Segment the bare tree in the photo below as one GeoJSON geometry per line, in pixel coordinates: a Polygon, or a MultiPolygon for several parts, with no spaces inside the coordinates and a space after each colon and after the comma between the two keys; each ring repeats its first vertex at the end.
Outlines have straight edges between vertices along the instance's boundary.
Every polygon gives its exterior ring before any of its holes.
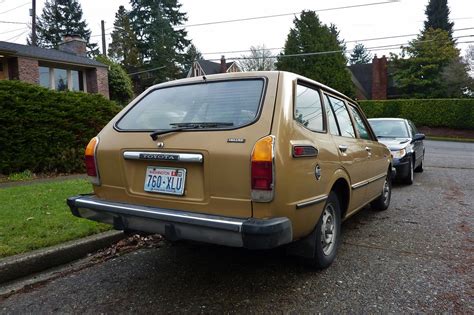
{"type": "Polygon", "coordinates": [[[465,60],[465,61],[469,66],[470,70],[469,73],[472,78],[474,78],[474,45],[469,45],[469,46],[466,51],[465,60]]]}
{"type": "Polygon", "coordinates": [[[266,49],[265,44],[260,46],[250,46],[250,55],[242,55],[243,59],[239,60],[239,65],[242,71],[262,71],[275,70],[275,59],[272,55],[270,50],[266,49]]]}

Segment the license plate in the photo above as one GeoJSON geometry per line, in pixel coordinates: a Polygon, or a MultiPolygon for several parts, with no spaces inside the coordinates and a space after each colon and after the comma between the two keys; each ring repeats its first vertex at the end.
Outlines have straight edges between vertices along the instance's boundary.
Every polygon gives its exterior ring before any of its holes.
{"type": "Polygon", "coordinates": [[[186,169],[176,168],[161,168],[150,166],[147,168],[144,185],[144,190],[148,192],[163,193],[165,194],[182,195],[184,194],[185,181],[186,175],[186,169]]]}

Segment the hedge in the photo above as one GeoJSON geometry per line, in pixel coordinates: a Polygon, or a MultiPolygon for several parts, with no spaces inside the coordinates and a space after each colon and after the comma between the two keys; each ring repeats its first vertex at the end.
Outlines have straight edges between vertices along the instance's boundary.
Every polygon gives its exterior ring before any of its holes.
{"type": "Polygon", "coordinates": [[[409,119],[413,121],[417,126],[438,127],[443,127],[457,129],[474,129],[474,99],[410,99],[358,101],[368,118],[397,117],[409,119]]]}
{"type": "Polygon", "coordinates": [[[96,135],[121,108],[113,102],[108,100],[101,95],[78,92],[57,92],[38,86],[18,81],[2,80],[0,84],[0,173],[5,174],[22,171],[27,169],[36,172],[84,172],[83,156],[85,147],[90,139],[96,135]]]}

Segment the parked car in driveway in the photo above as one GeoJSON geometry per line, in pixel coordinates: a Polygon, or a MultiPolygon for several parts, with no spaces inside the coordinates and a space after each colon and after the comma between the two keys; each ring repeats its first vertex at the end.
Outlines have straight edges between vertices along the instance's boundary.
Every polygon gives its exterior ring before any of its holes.
{"type": "Polygon", "coordinates": [[[288,251],[304,256],[313,266],[326,267],[334,260],[340,240],[341,223],[370,202],[375,209],[386,210],[390,204],[392,165],[390,150],[378,141],[359,106],[340,92],[304,77],[291,73],[274,71],[223,74],[172,81],[151,87],[125,108],[88,144],[86,151],[86,167],[94,189],[93,195],[69,197],[68,204],[75,216],[112,224],[116,229],[159,233],[171,240],[184,239],[252,249],[266,249],[288,244],[288,251]]]}
{"type": "Polygon", "coordinates": [[[411,185],[414,180],[414,172],[423,172],[423,163],[425,152],[423,140],[425,135],[418,132],[415,125],[410,120],[397,118],[374,118],[369,121],[379,141],[387,146],[390,150],[393,157],[393,164],[396,169],[396,178],[407,184],[411,185]]]}

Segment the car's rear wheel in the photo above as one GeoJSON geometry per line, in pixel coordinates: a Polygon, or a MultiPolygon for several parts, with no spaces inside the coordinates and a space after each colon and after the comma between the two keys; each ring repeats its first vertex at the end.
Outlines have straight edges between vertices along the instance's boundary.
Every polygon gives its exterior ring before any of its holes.
{"type": "Polygon", "coordinates": [[[405,178],[402,179],[402,182],[405,184],[409,185],[413,184],[414,178],[414,160],[412,156],[410,159],[409,167],[409,171],[405,178]]]}
{"type": "Polygon", "coordinates": [[[334,260],[340,243],[341,217],[340,203],[338,197],[335,192],[331,191],[327,200],[322,214],[315,229],[314,238],[315,245],[314,256],[310,258],[308,262],[313,266],[320,269],[328,267],[334,260]]]}
{"type": "Polygon", "coordinates": [[[390,172],[388,172],[386,177],[385,177],[383,186],[381,194],[378,198],[371,202],[371,205],[372,209],[382,211],[388,209],[388,208],[390,204],[392,188],[392,182],[390,174],[390,172]]]}

